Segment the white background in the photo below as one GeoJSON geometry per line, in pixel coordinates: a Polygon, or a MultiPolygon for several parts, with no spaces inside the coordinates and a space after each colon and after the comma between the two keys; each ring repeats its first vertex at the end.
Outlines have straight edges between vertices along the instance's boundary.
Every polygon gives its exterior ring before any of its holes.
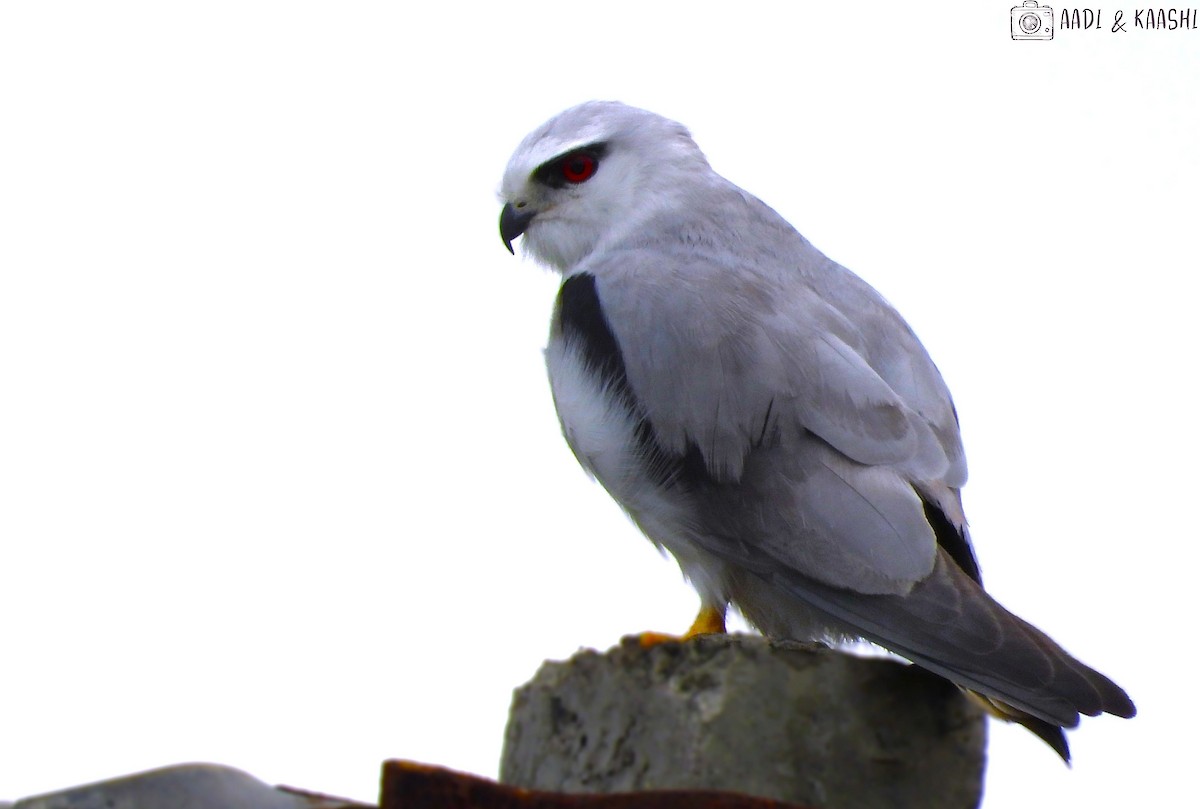
{"type": "Polygon", "coordinates": [[[999,599],[1128,688],[1141,710],[1137,720],[1089,719],[1072,735],[1073,770],[1020,728],[994,725],[985,807],[1172,805],[1192,784],[1196,529],[1195,405],[1200,31],[1058,32],[1053,42],[1012,42],[1009,5],[860,4],[538,3],[487,4],[311,3],[4,3],[0,16],[0,797],[9,799],[160,765],[202,759],[238,766],[265,780],[371,800],[382,759],[404,757],[495,776],[510,693],[541,663],[645,629],[682,631],[697,605],[690,590],[577,466],[560,439],[540,360],[556,279],[501,247],[495,191],[510,152],[525,133],[562,108],[593,97],[622,99],[688,123],[716,169],[774,205],[819,247],[872,282],[911,320],[954,390],[973,472],[965,497],[988,585],[999,599]]]}

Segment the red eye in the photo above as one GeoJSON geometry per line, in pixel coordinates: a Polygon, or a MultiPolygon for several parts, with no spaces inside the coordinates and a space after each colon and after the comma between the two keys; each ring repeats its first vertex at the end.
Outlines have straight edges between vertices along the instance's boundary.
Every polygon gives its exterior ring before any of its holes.
{"type": "Polygon", "coordinates": [[[565,158],[561,164],[562,177],[568,182],[574,184],[582,183],[592,177],[598,166],[598,162],[594,156],[586,153],[576,153],[565,158]]]}

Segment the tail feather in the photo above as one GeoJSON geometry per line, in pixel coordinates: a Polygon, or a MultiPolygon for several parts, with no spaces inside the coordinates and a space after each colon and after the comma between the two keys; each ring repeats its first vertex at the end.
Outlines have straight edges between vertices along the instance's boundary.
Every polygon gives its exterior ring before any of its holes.
{"type": "MultiPolygon", "coordinates": [[[[760,565],[761,574],[795,596],[831,616],[850,631],[863,636],[964,687],[1017,710],[1016,722],[1023,717],[1058,728],[1077,726],[1080,714],[1095,715],[1105,712],[1128,718],[1137,712],[1127,694],[1110,679],[1072,657],[1040,630],[1004,609],[940,550],[933,573],[905,595],[866,595],[828,586],[791,572],[783,573],[760,565]]],[[[1038,724],[1023,723],[1057,750],[1066,746],[1047,737],[1055,734],[1038,724]]]]}

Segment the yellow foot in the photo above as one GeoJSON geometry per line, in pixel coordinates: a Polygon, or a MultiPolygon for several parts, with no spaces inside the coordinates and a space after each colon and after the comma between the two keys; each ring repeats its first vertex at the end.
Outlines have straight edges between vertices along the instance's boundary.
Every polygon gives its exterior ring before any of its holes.
{"type": "Polygon", "coordinates": [[[726,632],[725,621],[725,607],[716,607],[704,605],[700,610],[694,622],[682,637],[664,633],[646,631],[637,636],[639,644],[645,648],[651,647],[662,643],[686,641],[699,635],[710,634],[722,634],[726,632]]]}

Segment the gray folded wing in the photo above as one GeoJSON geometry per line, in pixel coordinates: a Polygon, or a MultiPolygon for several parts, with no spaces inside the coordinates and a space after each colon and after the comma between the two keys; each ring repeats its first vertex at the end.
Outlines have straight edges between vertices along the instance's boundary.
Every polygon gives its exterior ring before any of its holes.
{"type": "Polygon", "coordinates": [[[679,453],[697,445],[715,476],[737,479],[749,449],[774,435],[785,439],[811,431],[859,464],[891,466],[913,480],[941,480],[954,487],[965,482],[966,468],[951,398],[932,360],[900,316],[867,284],[820,254],[765,206],[758,202],[729,209],[759,214],[723,224],[711,241],[693,245],[687,238],[671,238],[672,225],[658,221],[640,232],[655,235],[654,240],[611,249],[582,269],[594,275],[610,326],[623,351],[628,380],[665,448],[679,453]],[[714,239],[724,233],[739,246],[773,245],[759,262],[745,251],[722,251],[714,239]]]}
{"type": "MultiPolygon", "coordinates": [[[[914,481],[942,487],[960,485],[966,474],[957,423],[947,390],[926,352],[894,310],[861,280],[827,260],[791,229],[777,233],[780,254],[756,263],[721,252],[710,242],[694,245],[683,239],[611,249],[582,269],[593,276],[609,328],[621,350],[625,378],[659,448],[680,457],[698,451],[710,478],[773,494],[760,508],[783,518],[776,531],[781,559],[819,581],[870,593],[902,593],[933,570],[936,541],[914,481]],[[768,447],[782,450],[770,458],[785,462],[743,481],[748,465],[764,465],[768,447]]],[[[755,533],[764,542],[774,541],[769,531],[755,533]]],[[[670,232],[658,226],[648,233],[670,232]]]]}

